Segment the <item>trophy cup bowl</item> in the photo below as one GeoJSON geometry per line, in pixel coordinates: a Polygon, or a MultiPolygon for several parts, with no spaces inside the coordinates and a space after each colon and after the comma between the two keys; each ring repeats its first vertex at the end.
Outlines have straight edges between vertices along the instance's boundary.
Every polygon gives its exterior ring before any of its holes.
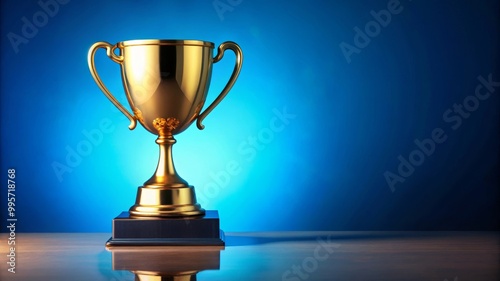
{"type": "Polygon", "coordinates": [[[242,63],[242,53],[240,47],[234,42],[224,42],[218,47],[216,57],[213,56],[214,43],[196,40],[128,40],[113,45],[106,42],[97,42],[89,49],[88,60],[91,73],[98,86],[107,97],[130,121],[129,129],[133,130],[138,122],[149,132],[158,136],[156,142],[160,147],[159,159],[156,170],[151,178],[138,188],[136,203],[129,209],[130,217],[185,218],[205,215],[205,210],[197,203],[194,188],[177,174],[172,157],[172,145],[176,142],[174,135],[184,132],[196,119],[199,130],[204,128],[202,121],[220,102],[227,94],[238,77],[242,63]],[[98,75],[94,62],[96,51],[101,48],[105,49],[107,56],[121,66],[121,76],[126,96],[131,109],[131,113],[115,98],[105,86],[98,75]],[[235,67],[227,84],[215,100],[202,112],[201,111],[205,103],[212,73],[212,65],[222,59],[226,49],[232,50],[236,56],[235,67]]]}

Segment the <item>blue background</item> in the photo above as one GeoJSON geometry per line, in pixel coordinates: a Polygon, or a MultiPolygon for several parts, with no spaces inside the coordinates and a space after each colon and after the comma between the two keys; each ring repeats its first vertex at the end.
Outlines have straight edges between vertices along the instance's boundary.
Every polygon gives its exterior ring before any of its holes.
{"type": "MultiPolygon", "coordinates": [[[[347,60],[339,46],[343,42],[355,46],[355,26],[362,29],[374,19],[370,12],[386,9],[389,1],[225,1],[227,10],[218,12],[212,1],[72,1],[59,5],[59,11],[16,51],[7,34],[22,35],[23,16],[32,22],[34,14],[43,10],[36,1],[1,1],[1,222],[6,222],[6,185],[8,168],[16,168],[16,211],[18,232],[111,232],[111,219],[134,203],[137,187],[152,175],[158,158],[155,137],[141,127],[129,132],[128,121],[104,96],[93,81],[87,66],[87,50],[96,41],[117,42],[130,39],[197,39],[211,41],[217,45],[228,39],[237,42],[245,52],[241,76],[227,97],[205,121],[206,129],[200,132],[194,125],[178,137],[173,153],[180,175],[196,187],[199,199],[205,208],[219,210],[222,228],[227,231],[314,230],[452,230],[499,229],[499,124],[500,87],[494,92],[454,130],[442,117],[445,112],[474,93],[480,76],[500,81],[499,61],[500,7],[498,1],[401,1],[401,12],[392,16],[390,22],[347,60]],[[383,175],[387,171],[398,174],[399,155],[406,159],[417,148],[413,140],[430,138],[434,128],[442,128],[447,137],[405,180],[390,188],[383,175]],[[88,140],[84,133],[101,130],[102,136],[77,160],[67,161],[68,153],[85,145],[88,140]],[[276,110],[294,115],[284,123],[276,122],[276,110]],[[236,174],[223,178],[228,163],[239,165],[236,174]],[[53,167],[55,162],[69,169],[58,176],[53,167]],[[270,121],[280,125],[280,130],[271,130],[270,121]],[[261,138],[253,148],[249,138],[261,138]],[[104,121],[108,125],[106,133],[99,127],[104,121]]],[[[104,82],[121,102],[126,102],[119,75],[119,67],[99,51],[95,63],[104,82]]],[[[234,55],[227,53],[222,62],[215,64],[208,101],[213,100],[225,84],[234,65],[234,55]]]]}

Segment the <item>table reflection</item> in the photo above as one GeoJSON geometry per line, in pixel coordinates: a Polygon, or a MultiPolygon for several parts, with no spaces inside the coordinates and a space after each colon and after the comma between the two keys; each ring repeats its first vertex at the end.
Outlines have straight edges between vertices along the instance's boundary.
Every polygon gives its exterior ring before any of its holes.
{"type": "MultiPolygon", "coordinates": [[[[20,233],[16,253],[16,274],[7,271],[7,262],[0,262],[0,280],[19,281],[31,280],[44,281],[70,280],[75,281],[190,280],[218,281],[227,280],[249,281],[258,280],[276,280],[341,281],[345,280],[444,281],[468,280],[481,281],[500,280],[499,255],[500,236],[497,232],[304,232],[283,232],[279,233],[230,233],[226,237],[226,247],[135,247],[104,249],[104,244],[110,233],[66,233],[62,234],[46,233],[28,234],[20,233]]],[[[7,252],[7,243],[0,243],[0,252],[7,252]]],[[[0,235],[0,240],[6,241],[7,235],[0,235]]]]}
{"type": "Polygon", "coordinates": [[[220,252],[225,248],[216,246],[193,247],[187,246],[185,247],[111,247],[106,249],[112,253],[112,270],[128,270],[135,274],[135,281],[191,281],[196,280],[197,273],[206,270],[220,270],[220,252]]]}

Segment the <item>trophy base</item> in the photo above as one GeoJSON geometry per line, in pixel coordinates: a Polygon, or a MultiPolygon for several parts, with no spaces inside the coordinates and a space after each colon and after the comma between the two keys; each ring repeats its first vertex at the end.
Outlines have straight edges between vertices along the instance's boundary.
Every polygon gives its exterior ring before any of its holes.
{"type": "Polygon", "coordinates": [[[214,210],[207,210],[204,216],[200,217],[192,217],[170,218],[137,217],[131,216],[129,212],[123,212],[113,220],[113,231],[112,236],[106,243],[106,247],[123,246],[224,246],[224,233],[220,229],[218,212],[214,210]]]}
{"type": "Polygon", "coordinates": [[[140,218],[145,217],[151,217],[155,218],[160,217],[180,217],[195,216],[199,217],[205,215],[205,210],[201,208],[200,204],[196,204],[196,198],[193,186],[185,185],[181,184],[180,186],[168,185],[165,187],[161,185],[156,185],[152,184],[139,187],[138,190],[136,200],[136,204],[129,209],[129,213],[131,216],[140,218]]]}

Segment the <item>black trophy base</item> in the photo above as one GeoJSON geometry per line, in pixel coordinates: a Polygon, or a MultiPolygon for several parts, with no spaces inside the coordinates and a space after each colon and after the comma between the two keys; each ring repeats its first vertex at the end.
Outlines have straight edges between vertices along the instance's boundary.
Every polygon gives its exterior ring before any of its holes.
{"type": "Polygon", "coordinates": [[[224,234],[220,228],[218,212],[214,210],[207,210],[203,217],[169,218],[131,217],[129,212],[123,212],[113,220],[113,231],[112,236],[106,243],[106,247],[123,246],[224,246],[224,234]]]}

